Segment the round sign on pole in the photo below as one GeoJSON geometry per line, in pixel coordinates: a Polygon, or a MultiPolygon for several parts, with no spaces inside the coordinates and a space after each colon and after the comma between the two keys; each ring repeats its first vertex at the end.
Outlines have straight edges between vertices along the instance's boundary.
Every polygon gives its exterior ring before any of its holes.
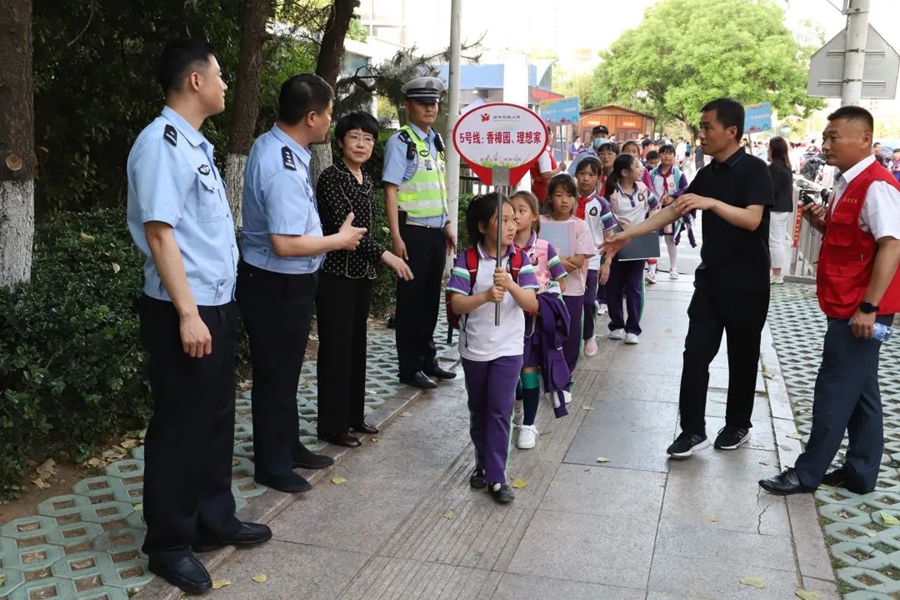
{"type": "Polygon", "coordinates": [[[462,158],[485,185],[494,185],[492,171],[497,168],[508,169],[509,181],[503,183],[515,187],[548,144],[547,126],[537,114],[524,107],[507,103],[487,103],[467,112],[460,117],[453,131],[453,144],[462,158]]]}

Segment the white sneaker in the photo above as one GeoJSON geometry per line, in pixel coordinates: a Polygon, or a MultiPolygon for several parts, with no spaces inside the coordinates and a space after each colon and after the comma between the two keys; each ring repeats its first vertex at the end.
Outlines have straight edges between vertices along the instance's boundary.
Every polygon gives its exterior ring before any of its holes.
{"type": "Polygon", "coordinates": [[[670,268],[669,276],[670,280],[678,280],[680,276],[678,271],[677,270],[677,269],[672,268],[671,270],[670,268]]]}
{"type": "Polygon", "coordinates": [[[631,333],[627,333],[625,337],[625,344],[631,345],[635,345],[639,344],[639,335],[631,333]]]}
{"type": "Polygon", "coordinates": [[[563,390],[564,402],[567,405],[571,404],[571,403],[573,399],[572,394],[571,392],[567,390],[563,390]]]}
{"type": "Polygon", "coordinates": [[[784,283],[784,276],[782,275],[776,276],[771,274],[770,279],[770,284],[776,285],[780,285],[784,283]]]}
{"type": "Polygon", "coordinates": [[[645,275],[645,279],[646,283],[651,284],[655,284],[656,282],[656,277],[655,273],[648,271],[645,275]]]}
{"type": "Polygon", "coordinates": [[[520,429],[517,441],[517,447],[520,449],[530,449],[535,447],[538,433],[536,427],[532,425],[530,426],[523,425],[520,429]]]}
{"type": "Polygon", "coordinates": [[[608,335],[608,338],[614,340],[621,340],[625,339],[625,333],[623,329],[617,329],[615,330],[611,330],[608,335]]]}
{"type": "Polygon", "coordinates": [[[607,304],[603,303],[599,303],[598,312],[599,315],[602,315],[607,314],[608,310],[607,304]]]}
{"type": "Polygon", "coordinates": [[[584,346],[583,352],[586,357],[592,357],[596,355],[598,350],[598,345],[593,337],[585,341],[584,346]]]}

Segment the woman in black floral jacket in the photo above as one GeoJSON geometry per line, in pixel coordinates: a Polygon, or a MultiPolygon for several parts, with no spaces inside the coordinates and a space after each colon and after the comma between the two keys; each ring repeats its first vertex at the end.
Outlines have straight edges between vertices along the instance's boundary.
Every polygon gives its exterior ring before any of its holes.
{"type": "Polygon", "coordinates": [[[335,136],[342,151],[342,158],[323,172],[317,182],[316,195],[324,236],[336,233],[349,215],[353,214],[353,225],[367,230],[356,251],[330,251],[321,269],[317,297],[317,321],[319,340],[317,368],[318,390],[318,436],[333,444],[356,448],[361,442],[351,432],[374,434],[379,431],[364,420],[367,338],[367,321],[373,294],[377,263],[382,262],[390,267],[403,279],[412,279],[412,273],[406,262],[384,248],[375,239],[373,234],[375,207],[373,180],[361,167],[371,156],[378,133],[378,122],[368,113],[356,112],[342,117],[336,125],[335,136]]]}

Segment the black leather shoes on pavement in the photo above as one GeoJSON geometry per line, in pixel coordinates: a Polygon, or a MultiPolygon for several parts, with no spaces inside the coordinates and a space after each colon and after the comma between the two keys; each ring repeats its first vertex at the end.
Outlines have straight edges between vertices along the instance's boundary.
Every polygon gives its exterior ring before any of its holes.
{"type": "Polygon", "coordinates": [[[857,477],[853,471],[846,467],[841,467],[825,475],[822,480],[823,484],[833,487],[841,487],[854,493],[862,495],[872,492],[874,488],[864,488],[856,484],[857,477]]]}
{"type": "Polygon", "coordinates": [[[431,367],[424,370],[424,373],[428,376],[443,380],[448,380],[453,379],[457,376],[456,372],[451,371],[444,369],[437,365],[431,367]]]}
{"type": "Polygon", "coordinates": [[[759,481],[760,487],[776,495],[790,495],[798,493],[811,493],[816,489],[802,485],[794,468],[789,468],[778,475],[771,478],[759,481]]]}
{"type": "Polygon", "coordinates": [[[355,448],[361,446],[361,442],[358,438],[347,432],[347,433],[336,435],[325,436],[321,439],[325,439],[328,443],[339,446],[351,448],[355,448]]]}
{"type": "Polygon", "coordinates": [[[401,383],[424,390],[428,390],[437,388],[437,384],[421,371],[414,374],[411,378],[400,378],[401,383]]]}
{"type": "Polygon", "coordinates": [[[188,556],[172,561],[161,561],[150,558],[148,567],[149,571],[160,577],[172,585],[188,593],[199,593],[211,589],[212,585],[211,577],[202,563],[193,556],[188,556]]]}
{"type": "Polygon", "coordinates": [[[192,551],[199,553],[210,552],[228,545],[247,546],[251,546],[263,543],[272,538],[272,532],[268,526],[261,524],[246,522],[242,522],[239,530],[227,539],[208,542],[199,542],[192,545],[192,551]]]}
{"type": "Polygon", "coordinates": [[[259,474],[254,476],[255,481],[261,485],[280,491],[287,493],[303,493],[311,490],[312,486],[306,479],[297,473],[291,472],[289,475],[274,477],[263,476],[259,474]]]}
{"type": "Polygon", "coordinates": [[[361,433],[373,435],[379,433],[379,429],[365,421],[360,424],[351,426],[351,429],[356,432],[361,433]]]}
{"type": "Polygon", "coordinates": [[[292,460],[292,467],[316,470],[326,468],[334,464],[334,459],[326,455],[315,454],[301,444],[301,451],[293,453],[292,460]]]}
{"type": "Polygon", "coordinates": [[[476,489],[483,489],[487,487],[488,483],[485,474],[484,470],[480,468],[476,468],[472,473],[469,480],[471,488],[476,489]]]}

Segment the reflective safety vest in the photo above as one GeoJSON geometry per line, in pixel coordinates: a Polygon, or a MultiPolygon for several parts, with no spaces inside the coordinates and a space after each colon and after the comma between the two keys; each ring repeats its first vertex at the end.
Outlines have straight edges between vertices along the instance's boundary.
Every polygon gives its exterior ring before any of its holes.
{"type": "Polygon", "coordinates": [[[417,162],[417,168],[412,178],[399,186],[398,197],[399,208],[410,216],[423,218],[440,216],[447,213],[447,202],[448,196],[446,187],[444,153],[439,151],[437,159],[433,158],[427,143],[419,138],[409,126],[405,126],[400,129],[401,140],[414,145],[417,162]]]}

